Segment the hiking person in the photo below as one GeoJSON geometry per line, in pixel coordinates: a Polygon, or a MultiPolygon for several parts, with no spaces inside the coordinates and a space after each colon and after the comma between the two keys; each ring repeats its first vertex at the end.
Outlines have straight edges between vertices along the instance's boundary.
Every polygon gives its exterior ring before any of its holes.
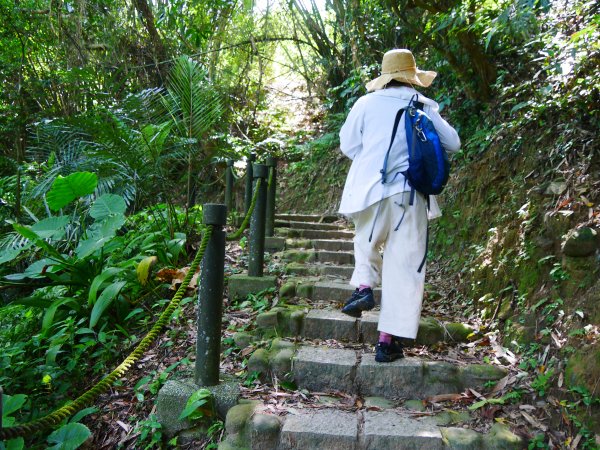
{"type": "Polygon", "coordinates": [[[418,70],[412,53],[405,49],[393,49],[383,55],[381,76],[366,84],[368,93],[357,100],[340,131],[340,149],[352,162],[343,191],[339,213],[352,219],[355,225],[354,249],[355,267],[350,283],[356,289],[341,311],[353,317],[360,317],[361,313],[375,306],[373,289],[381,283],[382,287],[381,309],[378,325],[379,336],[375,359],[379,362],[390,362],[404,356],[399,338],[415,338],[418,330],[424,287],[425,270],[419,270],[423,266],[427,246],[428,220],[442,215],[434,196],[428,197],[412,189],[403,173],[408,169],[409,151],[404,124],[407,115],[401,116],[399,122],[395,119],[400,110],[416,99],[435,127],[441,143],[447,152],[457,151],[461,146],[457,132],[439,115],[439,105],[416,90],[430,86],[437,72],[418,70]],[[387,181],[382,183],[382,174],[387,174],[387,181]],[[390,143],[392,131],[398,129],[390,143]],[[381,170],[385,159],[387,170],[381,170]],[[383,257],[378,253],[383,246],[383,257]]]}

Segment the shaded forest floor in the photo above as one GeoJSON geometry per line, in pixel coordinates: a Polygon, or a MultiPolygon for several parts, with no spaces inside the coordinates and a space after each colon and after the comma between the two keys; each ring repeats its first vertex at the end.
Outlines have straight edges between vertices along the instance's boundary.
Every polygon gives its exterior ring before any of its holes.
{"type": "MultiPolygon", "coordinates": [[[[467,426],[471,429],[485,433],[494,421],[506,424],[527,442],[536,440],[536,435],[545,436],[550,448],[576,448],[581,438],[565,410],[565,404],[544,379],[544,373],[534,375],[528,366],[528,358],[550,358],[549,346],[541,350],[543,355],[516,355],[502,346],[498,332],[488,330],[484,321],[472,311],[470,303],[456,288],[456,277],[449,277],[443,262],[435,261],[429,264],[423,314],[441,320],[464,322],[473,327],[474,332],[469,343],[451,345],[443,343],[428,347],[422,346],[406,349],[407,356],[456,363],[488,362],[508,369],[508,376],[481,392],[471,389],[455,394],[434,396],[424,400],[422,410],[413,413],[416,417],[433,415],[442,411],[470,412],[473,419],[467,426]]],[[[133,449],[158,441],[160,430],[155,418],[155,399],[159,388],[170,378],[192,377],[195,353],[196,318],[196,301],[190,301],[182,309],[176,322],[109,394],[103,395],[98,404],[99,411],[84,420],[95,436],[91,448],[104,449],[118,448],[133,449]]],[[[268,341],[258,342],[242,350],[233,345],[234,332],[252,330],[257,315],[282,301],[273,293],[252,302],[230,303],[225,294],[225,319],[223,324],[222,371],[234,376],[241,382],[243,398],[261,400],[272,414],[285,414],[289,407],[309,409],[335,408],[343,411],[377,410],[376,406],[365,405],[365,398],[340,392],[314,393],[297,389],[274,378],[264,384],[247,372],[247,359],[254,350],[267,345],[268,341]]],[[[236,243],[227,245],[227,275],[245,269],[244,250],[236,243]]],[[[222,438],[222,428],[218,425],[210,438],[188,441],[178,448],[209,448],[222,438]]],[[[280,283],[288,277],[282,274],[282,263],[273,257],[268,263],[271,273],[279,276],[280,283]]],[[[326,340],[314,342],[325,346],[359,348],[364,344],[347,344],[326,340]]],[[[312,306],[310,300],[302,300],[307,310],[312,306]]],[[[182,273],[174,277],[173,286],[183,277],[182,273]]],[[[193,299],[197,292],[189,290],[188,295],[193,299]]]]}

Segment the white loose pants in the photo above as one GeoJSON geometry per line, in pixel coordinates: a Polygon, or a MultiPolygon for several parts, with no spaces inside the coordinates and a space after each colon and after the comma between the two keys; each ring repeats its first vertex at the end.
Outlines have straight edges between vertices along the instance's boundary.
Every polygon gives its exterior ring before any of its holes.
{"type": "Polygon", "coordinates": [[[351,216],[355,224],[354,252],[355,256],[355,267],[350,284],[356,287],[362,284],[368,285],[374,288],[382,283],[381,311],[377,330],[399,337],[415,338],[418,331],[424,289],[425,265],[419,274],[418,269],[424,257],[426,248],[428,212],[425,197],[416,192],[413,206],[409,204],[410,191],[396,194],[370,206],[366,209],[351,216]],[[376,219],[379,203],[381,203],[379,214],[376,219]],[[383,258],[379,253],[383,246],[383,258]],[[404,213],[401,225],[397,227],[404,213]],[[373,229],[371,242],[368,241],[373,229]]]}

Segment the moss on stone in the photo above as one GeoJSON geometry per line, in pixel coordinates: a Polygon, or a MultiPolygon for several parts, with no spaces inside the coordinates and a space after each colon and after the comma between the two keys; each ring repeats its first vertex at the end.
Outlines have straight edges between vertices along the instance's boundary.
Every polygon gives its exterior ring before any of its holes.
{"type": "Polygon", "coordinates": [[[299,238],[301,239],[288,239],[286,240],[286,244],[287,248],[291,249],[306,248],[312,248],[313,246],[312,241],[309,239],[305,239],[299,238]]]}
{"type": "Polygon", "coordinates": [[[463,386],[468,387],[476,385],[482,386],[487,381],[493,381],[498,380],[506,376],[506,371],[496,366],[487,364],[471,364],[460,369],[463,386]]]}
{"type": "Polygon", "coordinates": [[[276,330],[278,326],[279,319],[277,311],[269,311],[259,314],[256,318],[256,326],[264,332],[267,331],[276,330]]]}
{"type": "Polygon", "coordinates": [[[457,411],[447,410],[442,412],[435,415],[434,418],[435,423],[439,426],[443,426],[454,425],[463,423],[468,422],[472,419],[468,412],[462,411],[457,411]]]}
{"type": "Polygon", "coordinates": [[[510,345],[513,341],[519,345],[524,345],[534,341],[536,334],[536,327],[532,325],[526,325],[518,323],[513,322],[507,326],[504,337],[503,341],[505,345],[510,345]]]}
{"type": "Polygon", "coordinates": [[[561,295],[566,299],[572,298],[579,292],[583,290],[588,289],[598,280],[598,272],[600,268],[599,262],[595,256],[581,257],[573,257],[563,256],[562,263],[562,267],[568,275],[568,279],[564,280],[561,284],[561,295]]]}
{"type": "Polygon", "coordinates": [[[597,383],[600,378],[600,342],[583,346],[572,355],[568,360],[565,372],[565,381],[569,387],[582,386],[586,388],[589,392],[594,392],[597,388],[597,383]]]}
{"type": "Polygon", "coordinates": [[[249,443],[249,430],[248,423],[258,403],[257,401],[238,404],[228,411],[225,422],[225,426],[228,436],[226,441],[230,448],[236,449],[245,446],[249,443]]]}
{"type": "Polygon", "coordinates": [[[282,259],[285,261],[289,261],[298,263],[302,263],[311,262],[315,261],[317,256],[315,250],[301,250],[293,249],[291,250],[286,250],[283,254],[282,259]]]}
{"type": "Polygon", "coordinates": [[[309,298],[309,299],[313,297],[314,289],[314,283],[299,283],[296,288],[296,295],[299,297],[305,298],[309,298]]]}
{"type": "Polygon", "coordinates": [[[227,414],[226,419],[226,428],[228,432],[232,434],[236,434],[242,431],[245,427],[248,421],[252,415],[255,407],[258,403],[246,403],[244,404],[239,404],[230,409],[227,414]]]}
{"type": "Polygon", "coordinates": [[[290,325],[289,323],[290,334],[293,336],[297,336],[301,334],[305,316],[306,314],[304,310],[298,310],[290,312],[290,325]]]}
{"type": "Polygon", "coordinates": [[[295,348],[295,344],[292,342],[284,340],[285,339],[276,338],[271,342],[270,351],[271,353],[276,352],[280,350],[287,349],[291,349],[295,348]]]}
{"type": "Polygon", "coordinates": [[[295,296],[296,294],[296,284],[297,283],[288,281],[280,287],[279,294],[280,298],[291,298],[295,296]]]}
{"type": "Polygon", "coordinates": [[[426,410],[426,408],[422,400],[408,400],[404,402],[403,406],[407,409],[408,409],[421,412],[426,410]]]}
{"type": "Polygon", "coordinates": [[[243,349],[249,346],[252,341],[254,337],[254,336],[248,333],[244,332],[238,332],[234,333],[233,338],[235,345],[241,349],[243,349]]]}
{"type": "Polygon", "coordinates": [[[247,365],[249,373],[258,373],[262,377],[268,376],[270,366],[269,365],[269,353],[264,349],[257,349],[250,357],[247,365]]]}
{"type": "Polygon", "coordinates": [[[444,329],[440,322],[434,318],[431,317],[421,318],[418,333],[416,339],[416,345],[432,345],[439,342],[443,341],[444,335],[444,329]]]}
{"type": "Polygon", "coordinates": [[[303,276],[309,276],[318,274],[318,270],[316,267],[307,265],[302,263],[295,262],[291,262],[285,266],[284,273],[289,274],[303,276]]]}
{"type": "Polygon", "coordinates": [[[456,322],[457,323],[449,323],[445,324],[445,328],[448,335],[451,341],[456,342],[465,342],[468,340],[468,336],[475,330],[470,325],[456,322]]]}
{"type": "Polygon", "coordinates": [[[489,433],[484,436],[484,448],[491,450],[521,450],[524,443],[521,438],[510,431],[508,427],[499,423],[495,423],[491,428],[489,433]]]}
{"type": "Polygon", "coordinates": [[[273,449],[277,447],[281,425],[281,421],[277,416],[266,414],[254,414],[249,425],[251,442],[252,448],[263,449],[273,449]]]}
{"type": "Polygon", "coordinates": [[[470,429],[456,428],[440,428],[443,440],[447,447],[453,450],[479,450],[488,447],[483,447],[483,439],[482,435],[470,429]]]}
{"type": "Polygon", "coordinates": [[[274,373],[279,377],[283,377],[291,372],[292,360],[294,354],[294,350],[290,348],[280,350],[272,356],[270,360],[271,364],[271,368],[274,373]]]}
{"type": "Polygon", "coordinates": [[[572,230],[566,235],[561,247],[564,255],[575,257],[583,257],[593,255],[600,246],[600,233],[595,229],[588,227],[584,227],[576,230],[572,230]]]}

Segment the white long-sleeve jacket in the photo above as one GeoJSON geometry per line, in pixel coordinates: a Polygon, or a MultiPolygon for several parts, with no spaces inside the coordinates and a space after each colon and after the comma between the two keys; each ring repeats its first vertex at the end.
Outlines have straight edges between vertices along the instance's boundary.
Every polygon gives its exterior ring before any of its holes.
{"type": "MultiPolygon", "coordinates": [[[[424,96],[412,88],[403,86],[382,89],[363,96],[354,105],[340,131],[340,150],[353,161],[347,177],[339,212],[346,215],[361,211],[382,199],[410,189],[401,172],[408,168],[408,147],[406,139],[404,122],[405,116],[401,119],[388,160],[388,182],[397,174],[393,183],[382,185],[380,172],[390,141],[395,117],[398,110],[408,105],[413,95],[418,94],[418,100],[424,104],[424,111],[431,119],[446,151],[455,153],[460,147],[461,143],[457,132],[439,115],[439,105],[434,101],[424,96]]],[[[433,198],[431,210],[435,214],[439,209],[433,198]]]]}

